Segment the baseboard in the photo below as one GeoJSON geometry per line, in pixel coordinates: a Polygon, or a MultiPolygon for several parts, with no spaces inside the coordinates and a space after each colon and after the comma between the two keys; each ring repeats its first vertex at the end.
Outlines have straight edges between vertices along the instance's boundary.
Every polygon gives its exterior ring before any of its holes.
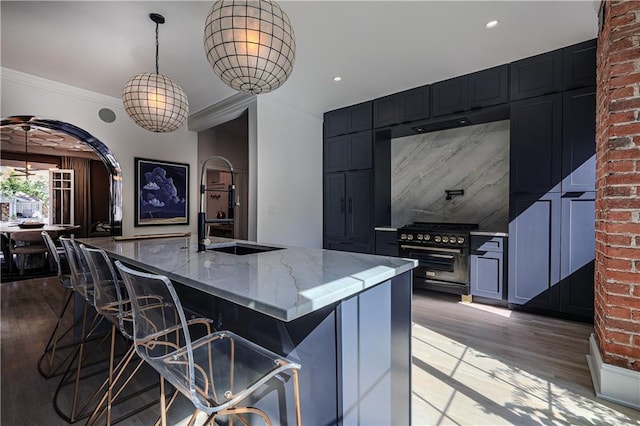
{"type": "Polygon", "coordinates": [[[640,372],[627,369],[604,363],[601,356],[594,334],[591,334],[589,341],[590,350],[590,354],[586,356],[590,371],[595,392],[597,397],[623,405],[636,409],[640,409],[640,372]]]}

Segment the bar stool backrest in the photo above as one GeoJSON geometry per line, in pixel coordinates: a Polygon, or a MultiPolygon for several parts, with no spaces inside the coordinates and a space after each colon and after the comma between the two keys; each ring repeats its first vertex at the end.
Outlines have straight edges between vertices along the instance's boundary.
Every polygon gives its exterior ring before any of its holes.
{"type": "Polygon", "coordinates": [[[163,357],[186,345],[188,351],[191,352],[191,338],[183,309],[173,286],[169,279],[163,276],[136,271],[125,266],[117,260],[115,264],[119,270],[129,295],[134,319],[134,339],[139,355],[144,359],[153,364],[154,359],[163,357]],[[173,330],[173,333],[161,333],[167,330],[173,330]]]}
{"type": "Polygon", "coordinates": [[[61,260],[56,246],[53,239],[47,231],[41,231],[41,235],[47,247],[49,254],[54,260],[57,267],[57,274],[59,278],[62,277],[62,269],[61,260]]]}
{"type": "Polygon", "coordinates": [[[86,262],[86,261],[74,239],[63,237],[58,238],[61,242],[67,258],[71,273],[71,280],[73,288],[92,305],[94,304],[93,295],[93,287],[91,274],[86,262]]]}
{"type": "Polygon", "coordinates": [[[86,260],[92,277],[94,297],[94,302],[96,310],[111,321],[117,324],[124,336],[133,340],[132,331],[131,327],[127,327],[125,323],[125,311],[123,307],[126,297],[123,297],[121,286],[117,274],[109,257],[104,250],[89,248],[81,243],[80,248],[86,260]]]}
{"type": "Polygon", "coordinates": [[[134,270],[123,265],[120,261],[116,260],[115,264],[120,273],[128,292],[133,313],[134,333],[134,343],[139,356],[164,375],[170,374],[163,365],[173,352],[180,350],[183,355],[179,358],[184,359],[184,349],[186,349],[187,362],[180,366],[183,376],[189,380],[189,389],[192,393],[196,392],[191,382],[194,375],[194,366],[192,354],[192,342],[186,318],[182,307],[171,281],[166,277],[134,270]]]}

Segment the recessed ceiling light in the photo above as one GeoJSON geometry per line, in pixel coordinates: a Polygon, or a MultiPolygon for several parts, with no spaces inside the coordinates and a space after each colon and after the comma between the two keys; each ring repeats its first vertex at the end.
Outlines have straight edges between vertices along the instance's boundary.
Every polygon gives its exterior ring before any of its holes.
{"type": "Polygon", "coordinates": [[[493,20],[491,21],[490,21],[484,26],[488,29],[490,29],[496,27],[498,25],[498,21],[497,20],[493,20]]]}
{"type": "Polygon", "coordinates": [[[334,82],[338,82],[342,80],[343,79],[339,76],[334,76],[333,79],[334,82]]]}

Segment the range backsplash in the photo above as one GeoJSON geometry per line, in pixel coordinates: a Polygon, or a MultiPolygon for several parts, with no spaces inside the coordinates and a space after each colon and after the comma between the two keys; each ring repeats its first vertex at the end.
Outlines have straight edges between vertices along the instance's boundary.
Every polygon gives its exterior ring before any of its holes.
{"type": "Polygon", "coordinates": [[[398,227],[416,221],[478,223],[481,230],[508,232],[509,152],[509,120],[495,122],[393,139],[391,143],[392,174],[391,181],[391,212],[392,226],[398,227]],[[464,189],[464,195],[447,200],[445,190],[464,189]]]}

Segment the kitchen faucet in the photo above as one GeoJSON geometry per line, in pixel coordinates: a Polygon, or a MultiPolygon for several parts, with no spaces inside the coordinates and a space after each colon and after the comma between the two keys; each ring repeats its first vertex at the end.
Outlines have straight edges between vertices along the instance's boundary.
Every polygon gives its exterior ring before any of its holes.
{"type": "Polygon", "coordinates": [[[233,223],[234,217],[234,209],[237,204],[235,200],[235,181],[233,167],[229,160],[221,156],[213,156],[206,159],[202,165],[200,185],[200,209],[198,213],[198,252],[206,250],[206,246],[209,242],[206,233],[206,223],[218,223],[223,220],[217,219],[207,220],[206,215],[206,192],[228,192],[228,200],[229,216],[223,221],[233,223]],[[214,189],[207,189],[205,180],[207,168],[206,167],[210,160],[219,160],[225,163],[231,176],[231,183],[226,190],[214,189]]]}

